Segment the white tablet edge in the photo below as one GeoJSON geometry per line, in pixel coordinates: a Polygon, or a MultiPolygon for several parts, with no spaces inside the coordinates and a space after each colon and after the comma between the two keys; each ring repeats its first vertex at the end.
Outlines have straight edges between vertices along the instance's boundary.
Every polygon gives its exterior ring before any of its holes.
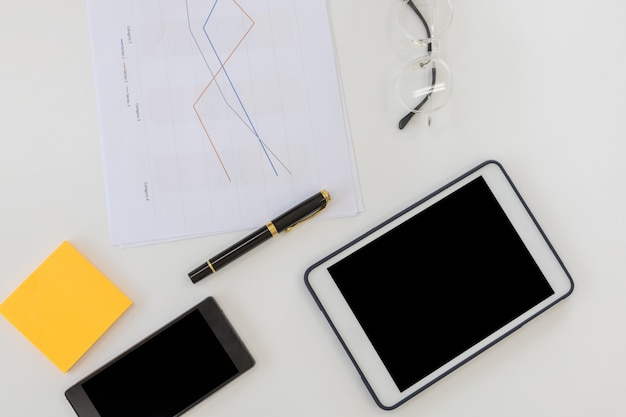
{"type": "Polygon", "coordinates": [[[541,229],[500,164],[495,161],[487,161],[463,176],[433,193],[312,266],[306,272],[305,281],[316,301],[330,323],[378,405],[384,409],[392,409],[404,402],[524,324],[528,321],[571,293],[573,289],[573,281],[541,229]],[[438,201],[467,184],[482,175],[489,187],[547,279],[554,291],[554,294],[470,349],[402,392],[397,387],[329,274],[327,268],[438,201]]]}

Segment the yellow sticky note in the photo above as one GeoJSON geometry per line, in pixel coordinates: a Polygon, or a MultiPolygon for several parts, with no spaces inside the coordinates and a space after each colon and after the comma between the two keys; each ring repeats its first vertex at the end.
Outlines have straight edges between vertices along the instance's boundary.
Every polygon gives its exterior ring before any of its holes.
{"type": "Polygon", "coordinates": [[[76,362],[121,315],[133,302],[124,294],[67,241],[61,244],[8,298],[0,306],[0,312],[27,338],[61,370],[66,373],[76,362]]]}

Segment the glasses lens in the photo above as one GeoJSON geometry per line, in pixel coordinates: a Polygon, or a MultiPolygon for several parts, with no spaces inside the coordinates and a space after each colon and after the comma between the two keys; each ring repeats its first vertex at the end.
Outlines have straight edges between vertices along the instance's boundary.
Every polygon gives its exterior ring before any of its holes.
{"type": "Polygon", "coordinates": [[[403,0],[400,5],[398,11],[398,25],[404,34],[416,45],[421,47],[425,47],[430,43],[437,39],[447,30],[451,23],[452,19],[452,7],[449,0],[403,0]]]}
{"type": "Polygon", "coordinates": [[[444,106],[448,101],[451,94],[452,86],[452,79],[450,71],[447,65],[441,60],[425,56],[412,61],[402,69],[399,75],[397,83],[397,94],[403,107],[407,112],[416,113],[432,112],[444,106]]]}

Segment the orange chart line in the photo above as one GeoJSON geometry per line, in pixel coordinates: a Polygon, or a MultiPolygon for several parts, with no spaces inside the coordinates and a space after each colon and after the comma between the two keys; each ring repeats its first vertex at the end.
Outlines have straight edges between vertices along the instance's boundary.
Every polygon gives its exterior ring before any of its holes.
{"type": "Polygon", "coordinates": [[[251,25],[241,38],[227,57],[222,63],[217,71],[213,75],[211,79],[202,91],[194,103],[193,106],[194,111],[199,121],[206,136],[209,141],[224,172],[230,183],[232,180],[216,146],[197,108],[198,103],[202,98],[211,85],[215,82],[217,77],[222,71],[233,55],[240,47],[247,36],[255,25],[255,21],[250,16],[241,6],[237,1],[233,0],[233,2],[250,21],[251,25]]]}
{"type": "MultiPolygon", "coordinates": [[[[203,130],[205,133],[213,149],[224,172],[227,177],[229,182],[233,181],[232,180],[227,170],[217,149],[200,115],[196,107],[197,100],[193,106],[195,114],[198,118],[203,130]]],[[[208,84],[205,90],[205,92],[207,87],[208,89],[208,84]]]]}

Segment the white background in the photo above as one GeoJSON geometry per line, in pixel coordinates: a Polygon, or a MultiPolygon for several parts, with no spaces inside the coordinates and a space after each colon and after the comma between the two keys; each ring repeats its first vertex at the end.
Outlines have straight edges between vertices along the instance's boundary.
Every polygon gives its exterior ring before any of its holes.
{"type": "Polygon", "coordinates": [[[434,116],[430,129],[421,118],[399,132],[390,99],[391,76],[405,61],[391,41],[391,0],[333,1],[329,8],[366,211],[356,217],[315,221],[273,240],[213,277],[192,285],[185,274],[208,256],[246,234],[242,232],[129,249],[114,248],[109,241],[88,27],[84,2],[33,0],[3,4],[0,20],[0,297],[4,299],[64,240],[68,240],[133,300],[134,304],[67,374],[63,374],[5,320],[0,318],[0,416],[74,416],[63,395],[65,388],[208,295],[215,295],[258,362],[251,371],[186,414],[190,416],[483,416],[623,416],[626,412],[626,215],[623,181],[626,177],[626,48],[625,5],[614,0],[497,2],[480,0],[454,2],[455,20],[439,47],[456,80],[451,102],[434,116]],[[303,272],[311,263],[485,159],[497,159],[504,165],[570,271],[576,285],[572,296],[499,344],[392,412],[378,409],[303,284],[303,272]]]}

